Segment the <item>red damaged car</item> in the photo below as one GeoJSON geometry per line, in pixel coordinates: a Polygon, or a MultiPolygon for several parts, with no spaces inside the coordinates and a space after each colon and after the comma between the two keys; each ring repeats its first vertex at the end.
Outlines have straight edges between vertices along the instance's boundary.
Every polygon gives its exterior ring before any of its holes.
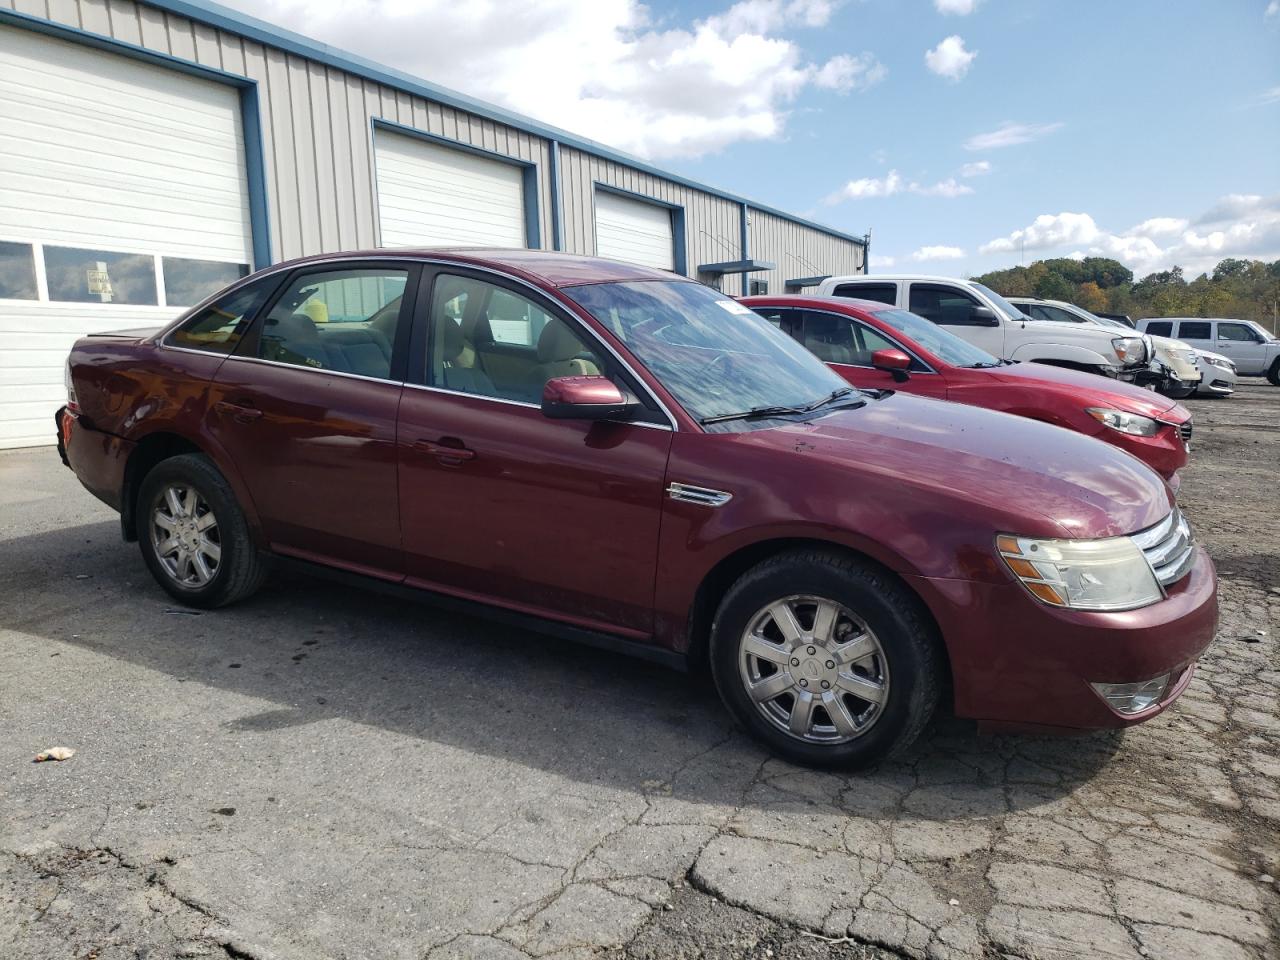
{"type": "Polygon", "coordinates": [[[289,562],[482,610],[576,638],[676,664],[705,664],[735,718],[776,752],[801,763],[857,765],[902,749],[919,734],[940,699],[989,727],[1082,729],[1128,725],[1157,715],[1185,689],[1216,624],[1216,575],[1158,475],[1111,445],[1024,418],[887,391],[859,392],[762,317],[713,289],[671,274],[609,261],[536,251],[376,251],[283,263],[231,286],[160,331],[91,336],[76,344],[68,361],[68,405],[59,415],[60,447],[84,486],[115,508],[160,585],[179,601],[207,609],[245,598],[262,584],[270,562],[289,562]]]}
{"type": "Polygon", "coordinates": [[[926,319],[896,307],[871,301],[809,296],[757,296],[740,300],[802,343],[850,383],[860,388],[887,388],[1006,412],[1053,424],[1102,439],[1140,458],[1178,490],[1178,472],[1187,462],[1192,429],[1191,413],[1175,401],[1120,381],[1051,365],[1002,361],[926,319]]]}

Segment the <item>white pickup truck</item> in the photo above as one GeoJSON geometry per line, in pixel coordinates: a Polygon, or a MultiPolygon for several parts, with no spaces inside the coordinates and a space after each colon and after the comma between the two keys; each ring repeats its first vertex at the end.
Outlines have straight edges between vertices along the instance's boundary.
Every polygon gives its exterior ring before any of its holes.
{"type": "Polygon", "coordinates": [[[934,322],[967,341],[1002,359],[1035,362],[1076,369],[1131,381],[1146,367],[1152,354],[1151,343],[1137,331],[1127,337],[1120,331],[1095,325],[1032,320],[998,294],[983,285],[970,280],[916,275],[858,275],[826,278],[815,291],[816,295],[866,299],[895,305],[934,322]]]}

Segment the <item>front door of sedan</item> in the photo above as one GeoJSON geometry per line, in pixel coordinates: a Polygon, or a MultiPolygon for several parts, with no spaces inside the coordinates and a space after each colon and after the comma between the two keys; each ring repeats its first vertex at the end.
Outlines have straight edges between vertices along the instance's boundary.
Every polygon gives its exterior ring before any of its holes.
{"type": "Polygon", "coordinates": [[[403,386],[404,357],[419,268],[406,262],[371,262],[303,268],[290,276],[233,354],[222,365],[211,387],[209,428],[231,456],[246,482],[266,537],[273,551],[393,580],[403,576],[398,509],[396,418],[403,386]]]}
{"type": "Polygon", "coordinates": [[[590,331],[539,292],[492,274],[453,268],[423,277],[411,354],[410,377],[398,414],[399,498],[408,583],[638,639],[651,634],[658,537],[672,427],[656,407],[633,422],[548,419],[538,404],[546,380],[564,376],[605,375],[639,398],[645,393],[590,331]]]}

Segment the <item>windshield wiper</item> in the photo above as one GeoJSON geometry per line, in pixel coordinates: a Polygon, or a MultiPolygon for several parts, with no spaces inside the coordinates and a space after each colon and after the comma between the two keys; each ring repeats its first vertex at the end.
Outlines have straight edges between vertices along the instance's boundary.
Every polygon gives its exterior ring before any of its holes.
{"type": "Polygon", "coordinates": [[[998,360],[994,362],[985,362],[981,361],[968,365],[968,368],[973,369],[983,369],[992,368],[1003,365],[1004,361],[998,360]]]}
{"type": "Polygon", "coordinates": [[[804,412],[811,412],[827,404],[848,396],[854,392],[852,387],[845,387],[834,390],[829,394],[807,405],[803,408],[804,412]]]}
{"type": "Polygon", "coordinates": [[[785,406],[759,406],[746,411],[718,415],[700,419],[699,424],[706,425],[737,420],[761,419],[791,415],[798,415],[807,412],[806,408],[785,406]]]}

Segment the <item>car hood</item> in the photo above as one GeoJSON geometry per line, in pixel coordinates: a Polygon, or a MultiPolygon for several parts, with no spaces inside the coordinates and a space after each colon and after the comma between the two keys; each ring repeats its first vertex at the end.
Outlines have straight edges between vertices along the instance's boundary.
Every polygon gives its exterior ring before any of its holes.
{"type": "Polygon", "coordinates": [[[1051,425],[975,407],[896,393],[854,409],[838,410],[822,417],[740,435],[745,442],[775,446],[781,456],[808,456],[852,474],[854,492],[857,474],[875,473],[899,486],[915,488],[915,497],[935,496],[940,506],[957,500],[989,506],[993,529],[1038,536],[1082,538],[1115,536],[1139,531],[1162,520],[1171,510],[1174,498],[1160,477],[1139,460],[1103,441],[1051,425]]]}
{"type": "MultiPolygon", "coordinates": [[[[1066,341],[1083,340],[1091,342],[1105,341],[1109,345],[1112,340],[1127,336],[1123,331],[1088,323],[1079,323],[1058,321],[1034,320],[1025,316],[1017,319],[1029,330],[1035,331],[1051,341],[1066,341]]],[[[1136,337],[1142,336],[1134,330],[1129,336],[1136,337]]]]}
{"type": "Polygon", "coordinates": [[[1070,395],[1078,401],[1081,407],[1102,406],[1159,419],[1179,405],[1176,402],[1155,392],[1095,374],[1043,364],[1023,362],[991,369],[991,374],[1002,381],[1024,385],[1032,382],[1041,387],[1070,395]]]}

